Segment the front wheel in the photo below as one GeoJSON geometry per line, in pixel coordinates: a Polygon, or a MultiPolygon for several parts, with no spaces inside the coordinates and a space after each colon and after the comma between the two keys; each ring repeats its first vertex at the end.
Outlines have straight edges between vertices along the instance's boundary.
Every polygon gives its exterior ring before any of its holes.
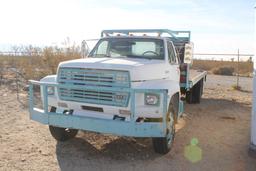
{"type": "Polygon", "coordinates": [[[154,138],[152,140],[154,149],[156,153],[162,154],[166,154],[170,151],[174,140],[175,134],[175,125],[173,117],[174,115],[174,108],[172,104],[171,103],[167,114],[166,120],[167,124],[167,126],[166,137],[162,137],[154,138]]]}
{"type": "Polygon", "coordinates": [[[74,129],[62,128],[53,126],[49,126],[49,129],[52,136],[58,141],[66,141],[73,138],[77,135],[78,131],[79,130],[74,129]]]}
{"type": "MultiPolygon", "coordinates": [[[[75,129],[64,128],[52,126],[50,124],[49,128],[51,135],[58,141],[66,141],[73,138],[77,135],[78,131],[79,130],[75,129]]],[[[51,112],[56,112],[57,108],[56,107],[52,107],[50,111],[51,112]]]]}

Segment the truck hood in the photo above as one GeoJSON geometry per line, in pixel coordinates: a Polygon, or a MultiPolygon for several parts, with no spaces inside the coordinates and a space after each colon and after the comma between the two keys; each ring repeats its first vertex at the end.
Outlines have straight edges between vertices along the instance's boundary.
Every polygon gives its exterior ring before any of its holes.
{"type": "Polygon", "coordinates": [[[85,59],[80,59],[69,61],[63,62],[59,64],[59,68],[80,68],[101,69],[107,69],[116,70],[129,71],[130,73],[131,81],[142,81],[147,80],[162,79],[166,78],[166,71],[167,67],[165,61],[163,60],[156,60],[128,58],[83,58],[85,59]]]}

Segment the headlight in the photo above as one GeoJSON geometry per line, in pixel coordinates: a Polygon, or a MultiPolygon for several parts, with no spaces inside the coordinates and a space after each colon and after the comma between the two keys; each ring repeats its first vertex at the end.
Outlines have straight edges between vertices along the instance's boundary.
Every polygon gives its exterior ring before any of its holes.
{"type": "Polygon", "coordinates": [[[55,91],[54,87],[50,86],[47,88],[47,91],[48,95],[54,95],[55,91]]]}
{"type": "Polygon", "coordinates": [[[148,105],[159,105],[159,101],[160,97],[158,94],[149,93],[145,93],[145,104],[148,105]]]}
{"type": "Polygon", "coordinates": [[[115,78],[116,82],[121,83],[129,81],[128,80],[128,75],[124,73],[122,73],[124,74],[120,73],[118,74],[117,74],[115,78]]]}

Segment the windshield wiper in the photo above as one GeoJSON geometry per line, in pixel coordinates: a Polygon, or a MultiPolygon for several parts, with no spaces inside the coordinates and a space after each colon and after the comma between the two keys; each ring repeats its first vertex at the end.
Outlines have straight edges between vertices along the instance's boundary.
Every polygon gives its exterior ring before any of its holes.
{"type": "Polygon", "coordinates": [[[138,59],[142,58],[145,59],[152,60],[152,57],[141,56],[133,55],[128,55],[125,57],[130,58],[140,58],[138,59]]]}
{"type": "Polygon", "coordinates": [[[102,58],[107,57],[108,58],[112,57],[110,55],[102,54],[97,54],[95,55],[89,56],[89,57],[102,58]]]}
{"type": "Polygon", "coordinates": [[[111,56],[109,55],[105,55],[102,57],[106,57],[111,58],[111,56]]]}

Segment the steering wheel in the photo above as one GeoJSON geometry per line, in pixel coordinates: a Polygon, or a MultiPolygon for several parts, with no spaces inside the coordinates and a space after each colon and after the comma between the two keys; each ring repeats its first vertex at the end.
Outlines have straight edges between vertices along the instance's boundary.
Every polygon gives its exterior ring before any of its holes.
{"type": "Polygon", "coordinates": [[[151,53],[157,56],[159,56],[159,54],[153,51],[146,51],[141,55],[145,56],[147,53],[151,53]]]}

